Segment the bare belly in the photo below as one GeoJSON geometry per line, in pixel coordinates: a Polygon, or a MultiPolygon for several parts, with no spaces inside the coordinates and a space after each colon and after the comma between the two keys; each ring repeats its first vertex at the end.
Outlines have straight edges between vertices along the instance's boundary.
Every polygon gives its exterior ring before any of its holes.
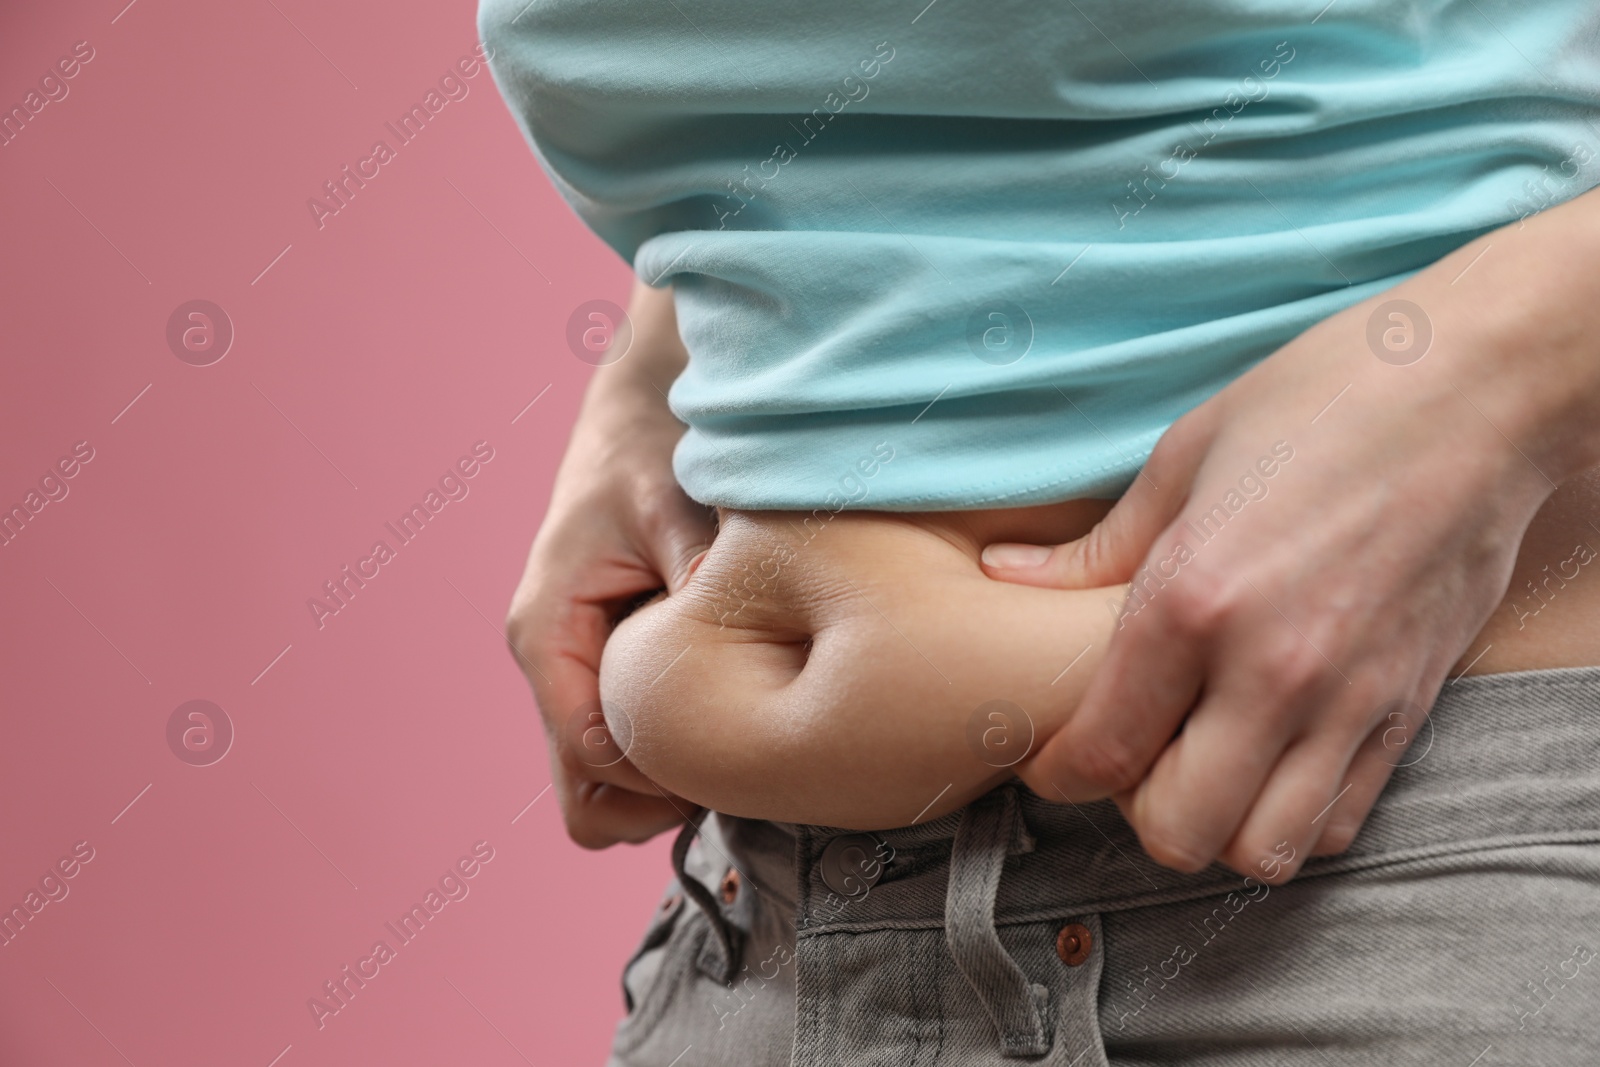
{"type": "MultiPolygon", "coordinates": [[[[731,512],[687,583],[671,595],[659,595],[624,618],[608,640],[599,675],[608,723],[626,722],[634,765],[663,787],[701,805],[742,816],[872,829],[955,811],[1012,772],[973,754],[973,717],[998,701],[1023,712],[1029,739],[1050,737],[1073,716],[1114,635],[1126,585],[1064,591],[993,581],[978,566],[982,547],[999,540],[1054,544],[1083,536],[1111,506],[1105,501],[1077,501],[1036,508],[907,514],[876,512],[731,512]]],[[[1593,472],[1563,487],[1539,512],[1523,543],[1511,588],[1458,660],[1454,670],[1481,674],[1600,663],[1600,504],[1600,481],[1593,472]]]]}
{"type": "Polygon", "coordinates": [[[1458,669],[1474,674],[1600,664],[1600,527],[1600,467],[1564,483],[1540,510],[1524,538],[1510,586],[1501,603],[1458,664],[1458,669]]]}
{"type": "MultiPolygon", "coordinates": [[[[1568,666],[1600,665],[1600,467],[1566,482],[1541,508],[1524,537],[1509,590],[1460,659],[1452,673],[1482,674],[1568,666]]],[[[909,523],[934,532],[976,559],[984,546],[997,540],[1049,544],[1072,540],[1085,534],[1111,507],[1111,501],[1076,500],[1048,506],[951,512],[850,514],[829,522],[828,538],[835,543],[871,536],[870,527],[879,523],[909,523]]],[[[741,513],[746,528],[793,528],[800,517],[776,513],[741,513]]],[[[754,558],[768,551],[764,539],[751,539],[748,550],[754,558]]],[[[740,538],[723,550],[741,551],[740,538]]]]}

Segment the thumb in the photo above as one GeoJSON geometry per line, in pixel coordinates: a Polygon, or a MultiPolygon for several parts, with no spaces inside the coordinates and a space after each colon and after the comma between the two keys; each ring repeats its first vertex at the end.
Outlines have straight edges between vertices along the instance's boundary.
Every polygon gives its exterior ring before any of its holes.
{"type": "Polygon", "coordinates": [[[640,551],[654,571],[660,576],[669,593],[675,593],[686,584],[698,561],[715,537],[715,525],[710,510],[692,500],[679,490],[671,494],[648,512],[641,523],[640,551]]]}
{"type": "Polygon", "coordinates": [[[1054,547],[1000,542],[985,547],[980,558],[984,572],[991,578],[1021,584],[1059,588],[1091,588],[1127,582],[1147,557],[1158,535],[1171,524],[1185,502],[1205,449],[1175,425],[1159,442],[1131,488],[1084,537],[1054,547]]]}

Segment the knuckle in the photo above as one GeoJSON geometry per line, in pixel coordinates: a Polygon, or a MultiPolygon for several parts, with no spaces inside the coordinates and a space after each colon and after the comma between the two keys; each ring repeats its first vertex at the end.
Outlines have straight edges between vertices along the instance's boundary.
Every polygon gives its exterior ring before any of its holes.
{"type": "Polygon", "coordinates": [[[1081,541],[1071,542],[1052,553],[1051,565],[1059,572],[1072,569],[1073,554],[1076,553],[1077,571],[1089,575],[1114,575],[1121,569],[1123,563],[1121,546],[1125,543],[1122,528],[1125,524],[1119,516],[1109,516],[1097,523],[1081,541]]]}
{"type": "Polygon", "coordinates": [[[1035,755],[1026,758],[1012,768],[1018,778],[1032,793],[1048,801],[1059,803],[1062,794],[1058,792],[1053,774],[1046,762],[1035,755]]]}
{"type": "Polygon", "coordinates": [[[591,851],[602,850],[615,843],[611,837],[602,833],[587,821],[576,815],[568,815],[566,819],[566,829],[569,839],[581,848],[591,851]]]}
{"type": "Polygon", "coordinates": [[[596,792],[593,783],[566,778],[563,782],[561,811],[565,830],[570,840],[583,849],[594,851],[609,847],[617,842],[617,837],[604,831],[593,807],[596,792]]]}
{"type": "Polygon", "coordinates": [[[683,525],[686,518],[685,503],[687,499],[675,483],[665,484],[652,479],[637,486],[634,495],[635,522],[641,535],[652,540],[665,537],[683,525]]]}
{"type": "Polygon", "coordinates": [[[1218,415],[1214,401],[1208,401],[1189,411],[1171,424],[1152,449],[1147,468],[1158,474],[1168,474],[1168,480],[1176,480],[1172,475],[1181,475],[1193,470],[1208,450],[1209,443],[1217,431],[1218,415]]]}
{"type": "Polygon", "coordinates": [[[1342,854],[1351,847],[1360,829],[1360,823],[1349,820],[1339,820],[1328,827],[1317,844],[1316,853],[1326,855],[1342,854]]]}
{"type": "Polygon", "coordinates": [[[1274,689],[1288,698],[1304,697],[1322,686],[1330,672],[1329,665],[1307,641],[1297,639],[1283,642],[1271,660],[1270,676],[1274,689]]]}
{"type": "Polygon", "coordinates": [[[1208,866],[1211,859],[1191,836],[1175,827],[1163,826],[1139,829],[1141,844],[1153,860],[1165,867],[1188,873],[1198,872],[1208,866]]]}
{"type": "Polygon", "coordinates": [[[1281,885],[1291,880],[1298,871],[1302,861],[1301,850],[1290,846],[1286,840],[1253,835],[1235,842],[1229,849],[1227,861],[1229,866],[1269,885],[1281,885]]]}
{"type": "Polygon", "coordinates": [[[1166,606],[1171,622],[1180,633],[1193,636],[1206,636],[1221,628],[1236,615],[1241,598],[1239,582],[1227,574],[1212,568],[1196,568],[1185,573],[1171,589],[1166,606]]]}
{"type": "MultiPolygon", "coordinates": [[[[1295,858],[1264,870],[1259,876],[1262,881],[1275,886],[1287,884],[1298,874],[1304,862],[1302,857],[1295,858]]],[[[1258,871],[1265,861],[1259,858],[1259,853],[1256,862],[1258,871]]]]}
{"type": "Polygon", "coordinates": [[[1200,407],[1186,413],[1171,424],[1152,449],[1149,461],[1151,465],[1164,465],[1180,462],[1193,455],[1201,444],[1209,428],[1200,407]]]}
{"type": "Polygon", "coordinates": [[[1382,746],[1391,753],[1396,745],[1404,746],[1426,734],[1426,728],[1430,715],[1431,703],[1405,698],[1395,699],[1390,695],[1397,686],[1393,686],[1363,694],[1363,700],[1352,712],[1365,712],[1361,723],[1370,732],[1380,737],[1382,746]]]}
{"type": "Polygon", "coordinates": [[[1106,573],[1111,539],[1107,530],[1108,520],[1103,519],[1079,540],[1057,546],[1052,550],[1047,565],[1052,573],[1059,577],[1075,571],[1087,574],[1106,573]]]}
{"type": "Polygon", "coordinates": [[[1340,736],[1351,739],[1357,747],[1352,759],[1356,765],[1374,765],[1402,752],[1415,737],[1422,723],[1418,717],[1407,714],[1405,710],[1388,708],[1385,703],[1357,694],[1336,711],[1334,724],[1340,736]]]}
{"type": "Polygon", "coordinates": [[[533,638],[534,624],[529,610],[522,606],[514,606],[508,613],[504,621],[504,632],[507,643],[513,653],[527,655],[533,650],[534,643],[533,638]]]}
{"type": "Polygon", "coordinates": [[[514,641],[521,638],[532,630],[538,613],[537,609],[538,589],[526,580],[516,590],[508,607],[504,619],[504,631],[508,639],[514,641]]]}
{"type": "Polygon", "coordinates": [[[568,616],[563,612],[559,601],[544,597],[532,597],[514,602],[505,619],[504,631],[507,648],[525,674],[543,662],[550,647],[553,634],[566,624],[568,616]]]}
{"type": "Polygon", "coordinates": [[[1112,793],[1119,792],[1136,785],[1142,778],[1148,762],[1140,752],[1112,738],[1103,738],[1079,744],[1068,750],[1064,761],[1075,778],[1092,784],[1112,793]]]}

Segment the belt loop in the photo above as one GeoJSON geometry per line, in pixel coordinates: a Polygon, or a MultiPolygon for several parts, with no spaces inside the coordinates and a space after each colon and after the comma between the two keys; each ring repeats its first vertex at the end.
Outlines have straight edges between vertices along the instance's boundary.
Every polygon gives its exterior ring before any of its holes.
{"type": "Polygon", "coordinates": [[[731,985],[741,953],[742,933],[729,922],[709,890],[696,878],[688,873],[685,865],[689,849],[708,812],[702,810],[684,823],[674,842],[672,850],[672,865],[683,893],[696,904],[709,920],[715,939],[707,943],[698,962],[712,977],[726,985],[731,985]]]}
{"type": "Polygon", "coordinates": [[[995,901],[1003,866],[1009,854],[1031,851],[1034,843],[1024,824],[1014,787],[1004,786],[983,796],[963,810],[951,854],[946,905],[946,939],[954,961],[992,1019],[999,1034],[1002,1054],[1008,1058],[1047,1054],[1054,1042],[1049,987],[1031,982],[1002,945],[994,924],[995,901]]]}

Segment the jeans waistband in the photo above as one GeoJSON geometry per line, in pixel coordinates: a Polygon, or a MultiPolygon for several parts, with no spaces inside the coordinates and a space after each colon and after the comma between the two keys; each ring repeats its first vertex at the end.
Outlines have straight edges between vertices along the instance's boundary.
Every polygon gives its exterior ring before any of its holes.
{"type": "MultiPolygon", "coordinates": [[[[1600,839],[1600,666],[1462,677],[1447,685],[1413,743],[1396,757],[1397,770],[1359,835],[1344,855],[1311,859],[1298,877],[1303,879],[1424,856],[1507,845],[1600,839]]],[[[884,862],[872,881],[839,892],[824,878],[824,856],[831,842],[859,832],[718,816],[717,834],[730,859],[784,907],[793,901],[800,936],[854,929],[944,927],[952,855],[966,809],[922,824],[869,834],[884,862]]],[[[1219,865],[1193,875],[1162,868],[1145,856],[1133,831],[1110,801],[1081,804],[1051,802],[1015,782],[1008,784],[1032,847],[1006,858],[993,905],[996,924],[1017,923],[1201,897],[1238,888],[1241,876],[1219,865]]]]}

